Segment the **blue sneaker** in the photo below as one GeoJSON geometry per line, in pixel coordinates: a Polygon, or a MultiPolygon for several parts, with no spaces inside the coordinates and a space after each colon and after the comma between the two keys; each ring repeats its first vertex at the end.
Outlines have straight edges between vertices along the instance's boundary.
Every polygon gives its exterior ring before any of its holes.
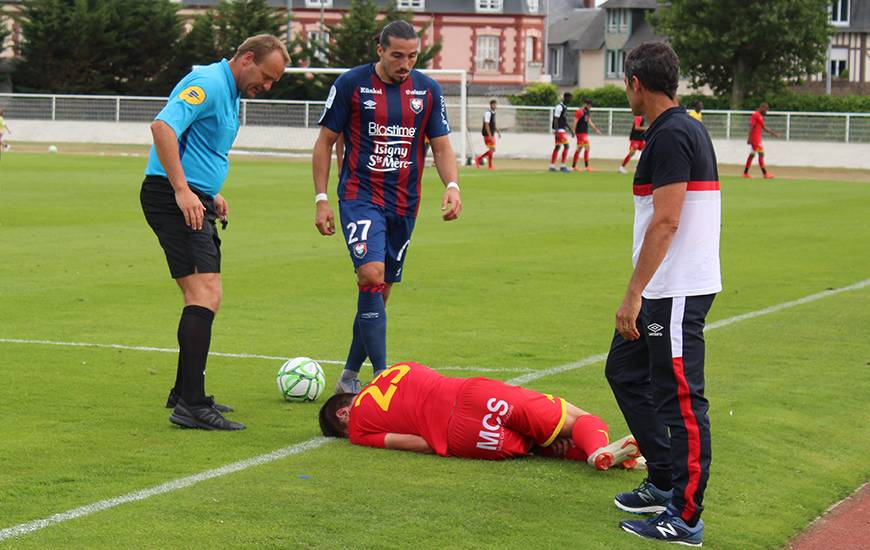
{"type": "Polygon", "coordinates": [[[556,172],[557,170],[557,168],[555,166],[551,165],[548,169],[549,172],[556,172]]]}
{"type": "Polygon", "coordinates": [[[619,493],[615,498],[614,503],[620,509],[629,512],[638,514],[651,513],[659,513],[664,512],[671,500],[673,490],[663,491],[657,488],[649,479],[645,479],[637,488],[630,492],[619,493]]]}
{"type": "Polygon", "coordinates": [[[562,167],[561,165],[560,171],[564,173],[570,173],[571,171],[568,167],[563,165],[562,167]]]}
{"type": "Polygon", "coordinates": [[[658,516],[644,520],[624,520],[620,522],[620,527],[625,531],[643,538],[698,547],[702,546],[704,527],[703,521],[699,519],[695,527],[689,527],[675,512],[672,508],[668,508],[658,516]]]}

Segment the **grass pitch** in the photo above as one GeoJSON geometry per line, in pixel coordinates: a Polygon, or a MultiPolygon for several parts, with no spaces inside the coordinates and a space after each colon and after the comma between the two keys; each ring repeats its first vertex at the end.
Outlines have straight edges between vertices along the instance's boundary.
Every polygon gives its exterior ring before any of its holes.
{"type": "MultiPolygon", "coordinates": [[[[620,471],[600,473],[582,465],[539,459],[484,463],[361,448],[335,441],[319,448],[185,488],[48,527],[1,543],[12,548],[226,547],[615,548],[659,547],[621,532],[612,495],[640,483],[642,475],[620,471]]],[[[424,199],[402,285],[396,286],[388,309],[390,361],[416,360],[454,375],[509,378],[602,353],[609,347],[613,317],[630,273],[631,217],[630,177],[612,173],[553,174],[525,171],[463,172],[463,219],[446,224],[439,219],[440,188],[431,169],[424,181],[424,199]]],[[[3,424],[0,451],[0,530],[251,457],[317,437],[316,404],[289,404],[280,399],[273,379],[281,361],[213,356],[209,363],[207,390],[238,409],[232,416],[250,427],[241,433],[184,432],[170,425],[162,405],[174,375],[176,356],[167,353],[0,342],[3,424]]],[[[713,467],[705,504],[707,548],[778,548],[833,503],[869,478],[870,286],[710,331],[707,340],[707,385],[713,433],[713,467]]],[[[156,240],[141,215],[137,197],[145,160],[138,158],[9,153],[0,167],[0,338],[172,347],[181,303],[156,240]]],[[[226,189],[231,222],[223,237],[225,299],[215,325],[212,351],[343,360],[357,298],[354,277],[341,237],[323,238],[314,229],[309,165],[301,162],[235,159],[226,189]]],[[[723,177],[722,263],[725,287],[707,320],[711,322],[870,279],[870,184],[805,179],[747,180],[723,177]]],[[[627,431],[598,364],[533,380],[528,387],[555,393],[605,418],[615,438],[627,431]]],[[[341,367],[326,364],[329,387],[341,367]]]]}

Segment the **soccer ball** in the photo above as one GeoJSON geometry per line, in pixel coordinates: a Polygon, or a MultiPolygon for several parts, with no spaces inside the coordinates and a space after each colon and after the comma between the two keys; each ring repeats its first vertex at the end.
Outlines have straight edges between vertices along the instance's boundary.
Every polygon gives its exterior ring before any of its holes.
{"type": "Polygon", "coordinates": [[[48,147],[48,151],[50,154],[54,154],[58,152],[58,150],[57,146],[53,145],[51,145],[48,147]]]}
{"type": "Polygon", "coordinates": [[[277,382],[278,388],[284,398],[289,401],[303,402],[316,400],[323,392],[326,382],[322,367],[315,361],[306,357],[298,357],[289,360],[282,365],[277,374],[277,382]]]}

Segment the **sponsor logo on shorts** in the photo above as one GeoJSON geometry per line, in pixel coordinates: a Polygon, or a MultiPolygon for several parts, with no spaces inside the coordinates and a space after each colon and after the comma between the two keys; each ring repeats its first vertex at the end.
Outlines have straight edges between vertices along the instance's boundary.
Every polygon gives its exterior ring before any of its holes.
{"type": "Polygon", "coordinates": [[[367,253],[367,246],[365,242],[360,242],[353,245],[352,250],[355,257],[359,259],[363,258],[367,253]]]}
{"type": "Polygon", "coordinates": [[[179,93],[178,97],[190,105],[200,105],[206,100],[206,92],[200,86],[189,86],[179,93]]]}
{"type": "Polygon", "coordinates": [[[417,90],[413,89],[411,90],[406,90],[405,93],[407,95],[421,96],[425,96],[427,94],[427,90],[417,90]]]}
{"type": "Polygon", "coordinates": [[[373,100],[370,99],[363,102],[364,107],[365,106],[366,110],[373,110],[376,108],[377,104],[378,103],[373,100]]]}
{"type": "Polygon", "coordinates": [[[651,324],[646,327],[650,331],[647,336],[657,336],[659,337],[663,335],[661,331],[663,330],[663,326],[656,323],[651,324]]]}
{"type": "Polygon", "coordinates": [[[503,423],[509,415],[511,408],[509,404],[504,400],[493,397],[486,401],[486,407],[489,412],[481,420],[481,426],[476,447],[480,449],[496,452],[500,450],[503,444],[504,434],[503,423]]]}
{"type": "Polygon", "coordinates": [[[418,98],[411,98],[410,101],[410,108],[414,113],[419,114],[423,109],[424,103],[422,99],[418,98]]]}
{"type": "Polygon", "coordinates": [[[364,93],[376,95],[383,95],[383,91],[380,89],[365,87],[360,87],[359,89],[360,93],[364,93]]]}

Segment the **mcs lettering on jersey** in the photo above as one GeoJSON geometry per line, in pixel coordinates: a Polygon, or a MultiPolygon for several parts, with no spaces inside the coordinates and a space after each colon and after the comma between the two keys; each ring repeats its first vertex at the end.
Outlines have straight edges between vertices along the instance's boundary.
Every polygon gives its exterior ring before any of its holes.
{"type": "Polygon", "coordinates": [[[489,412],[481,420],[481,427],[483,428],[479,433],[479,438],[476,444],[477,448],[496,452],[501,448],[504,438],[503,423],[510,412],[510,405],[503,399],[490,398],[486,403],[486,407],[489,412]]]}

